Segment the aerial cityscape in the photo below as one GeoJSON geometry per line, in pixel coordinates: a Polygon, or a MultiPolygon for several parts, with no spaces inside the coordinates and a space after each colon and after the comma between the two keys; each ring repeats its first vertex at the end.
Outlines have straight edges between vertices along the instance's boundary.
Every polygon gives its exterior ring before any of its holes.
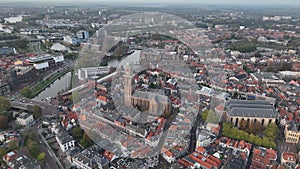
{"type": "Polygon", "coordinates": [[[0,168],[7,169],[190,169],[300,169],[300,3],[295,0],[244,1],[232,0],[215,2],[207,0],[170,1],[106,0],[71,1],[5,0],[0,3],[0,168]]]}

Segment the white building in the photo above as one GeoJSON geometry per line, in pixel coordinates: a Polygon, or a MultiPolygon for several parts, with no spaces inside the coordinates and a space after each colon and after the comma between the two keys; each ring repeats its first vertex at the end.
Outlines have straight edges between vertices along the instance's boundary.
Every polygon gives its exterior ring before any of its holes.
{"type": "Polygon", "coordinates": [[[33,66],[34,68],[38,70],[42,69],[49,68],[49,65],[55,63],[53,62],[58,63],[65,61],[64,60],[64,56],[62,54],[60,55],[53,56],[49,54],[43,54],[45,55],[34,56],[36,57],[31,57],[27,59],[33,66]]]}
{"type": "Polygon", "coordinates": [[[79,43],[78,39],[70,36],[64,36],[64,41],[71,44],[78,44],[79,43]]]}
{"type": "Polygon", "coordinates": [[[24,113],[23,113],[19,115],[16,120],[16,123],[20,125],[27,126],[34,121],[33,116],[32,114],[24,113]]]}
{"type": "Polygon", "coordinates": [[[67,133],[68,132],[64,130],[62,131],[56,135],[56,139],[63,153],[64,152],[65,152],[70,149],[74,147],[75,145],[75,141],[72,136],[71,136],[67,133]]]}
{"type": "Polygon", "coordinates": [[[33,64],[34,68],[38,70],[42,69],[47,68],[49,67],[49,63],[47,62],[43,62],[39,63],[35,63],[33,64]]]}
{"type": "Polygon", "coordinates": [[[4,18],[5,23],[13,23],[22,22],[23,18],[23,16],[22,15],[18,15],[20,16],[12,17],[4,18]]]}
{"type": "Polygon", "coordinates": [[[97,76],[106,74],[110,72],[110,68],[112,67],[109,66],[103,66],[99,67],[90,67],[78,69],[78,79],[83,80],[89,79],[90,78],[94,76],[97,76]]]}
{"type": "Polygon", "coordinates": [[[5,141],[6,137],[6,133],[0,133],[0,141],[5,141]]]}
{"type": "Polygon", "coordinates": [[[202,131],[203,132],[199,133],[198,138],[196,143],[196,147],[205,147],[211,144],[216,138],[213,134],[206,130],[202,130],[202,131]]]}
{"type": "Polygon", "coordinates": [[[163,153],[162,154],[163,158],[169,163],[174,163],[176,160],[175,156],[172,154],[174,153],[172,153],[168,150],[163,153]]]}
{"type": "Polygon", "coordinates": [[[51,50],[53,51],[64,52],[68,51],[67,47],[59,43],[55,43],[51,46],[51,50]]]}
{"type": "Polygon", "coordinates": [[[212,96],[214,94],[214,90],[205,86],[203,86],[199,87],[199,89],[195,92],[198,94],[204,95],[207,96],[212,96]]]}
{"type": "Polygon", "coordinates": [[[60,54],[62,55],[53,56],[52,58],[54,59],[55,63],[59,63],[64,61],[64,55],[60,54]]]}
{"type": "Polygon", "coordinates": [[[84,30],[81,30],[77,32],[76,35],[78,39],[82,41],[86,41],[89,37],[89,32],[84,30]]]}

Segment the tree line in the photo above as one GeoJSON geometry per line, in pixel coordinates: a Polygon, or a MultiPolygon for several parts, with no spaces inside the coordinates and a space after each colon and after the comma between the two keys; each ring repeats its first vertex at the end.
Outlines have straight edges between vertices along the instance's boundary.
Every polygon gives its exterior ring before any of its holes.
{"type": "Polygon", "coordinates": [[[240,130],[236,127],[232,126],[234,125],[230,123],[223,123],[222,126],[222,135],[223,135],[230,138],[238,140],[244,140],[247,142],[255,144],[259,146],[276,149],[276,145],[275,140],[277,132],[277,126],[274,124],[268,124],[268,125],[264,131],[264,137],[261,137],[252,133],[250,134],[245,131],[241,130],[240,130]]]}

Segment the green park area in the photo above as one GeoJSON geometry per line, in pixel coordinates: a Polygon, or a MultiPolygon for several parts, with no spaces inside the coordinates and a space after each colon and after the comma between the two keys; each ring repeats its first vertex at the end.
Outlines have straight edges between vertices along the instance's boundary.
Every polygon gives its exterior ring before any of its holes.
{"type": "MultiPolygon", "coordinates": [[[[276,147],[275,138],[276,140],[277,131],[278,129],[276,125],[274,124],[268,124],[264,130],[263,131],[263,137],[257,136],[259,135],[254,135],[253,133],[249,134],[248,132],[241,130],[240,130],[236,127],[235,127],[230,123],[223,123],[222,128],[222,135],[233,139],[240,140],[244,140],[247,142],[255,144],[259,146],[261,146],[275,149],[276,147]]],[[[249,126],[250,128],[252,127],[250,126],[249,126]]],[[[256,126],[251,126],[254,127],[256,126]]]]}

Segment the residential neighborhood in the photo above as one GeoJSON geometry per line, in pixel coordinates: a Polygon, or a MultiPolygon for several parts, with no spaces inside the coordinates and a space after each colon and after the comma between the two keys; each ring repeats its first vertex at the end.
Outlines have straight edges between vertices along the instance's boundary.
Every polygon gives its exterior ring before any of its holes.
{"type": "Polygon", "coordinates": [[[229,4],[218,2],[160,2],[156,4],[149,2],[104,2],[37,2],[27,3],[22,1],[0,2],[0,168],[7,169],[115,169],[123,168],[138,169],[188,168],[193,169],[300,169],[300,23],[299,3],[271,1],[267,4],[256,1],[237,2],[233,0],[229,4]]]}

